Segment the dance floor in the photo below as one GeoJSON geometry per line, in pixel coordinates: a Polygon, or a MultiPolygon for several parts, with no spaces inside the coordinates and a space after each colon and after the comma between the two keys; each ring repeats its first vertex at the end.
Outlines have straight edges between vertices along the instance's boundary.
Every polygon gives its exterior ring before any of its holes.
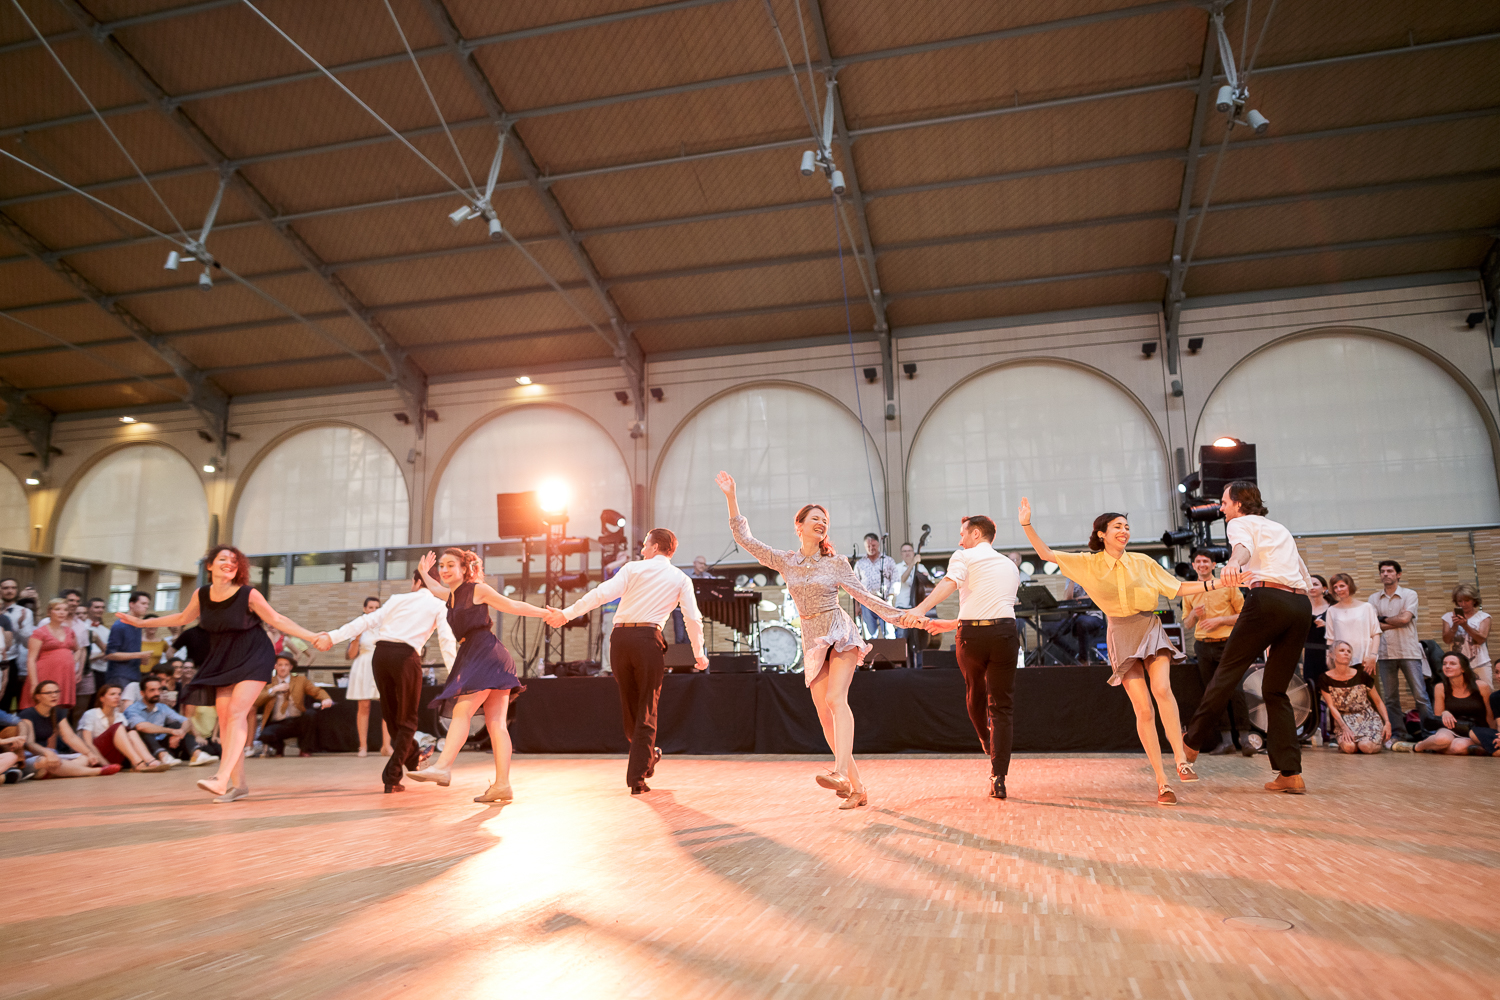
{"type": "Polygon", "coordinates": [[[1360,759],[1309,751],[1307,797],[1265,794],[1266,759],[1202,758],[1203,781],[1184,787],[1179,808],[1154,806],[1154,786],[1142,756],[1025,756],[1014,763],[1008,802],[987,799],[981,758],[903,755],[865,760],[871,806],[846,812],[811,780],[819,760],[787,757],[666,758],[645,797],[626,793],[621,757],[517,757],[514,804],[501,810],[470,802],[488,781],[488,756],[464,754],[450,789],[418,785],[401,795],[379,795],[380,757],[250,760],[251,799],[214,806],[192,784],[206,769],[0,787],[0,989],[6,998],[565,998],[653,997],[964,998],[999,996],[1156,998],[1480,998],[1500,995],[1500,761],[1384,755],[1360,759]]]}

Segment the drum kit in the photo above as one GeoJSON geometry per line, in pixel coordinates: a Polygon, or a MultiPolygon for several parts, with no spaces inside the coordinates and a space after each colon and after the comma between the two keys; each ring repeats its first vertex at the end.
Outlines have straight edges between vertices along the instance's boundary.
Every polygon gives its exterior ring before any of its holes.
{"type": "MultiPolygon", "coordinates": [[[[763,597],[758,608],[762,613],[779,617],[763,619],[758,614],[751,619],[753,649],[757,651],[759,667],[765,672],[794,672],[801,666],[802,650],[800,617],[787,589],[782,588],[780,604],[763,597]]],[[[778,574],[757,573],[739,575],[734,581],[735,590],[760,589],[784,583],[778,574]]]]}

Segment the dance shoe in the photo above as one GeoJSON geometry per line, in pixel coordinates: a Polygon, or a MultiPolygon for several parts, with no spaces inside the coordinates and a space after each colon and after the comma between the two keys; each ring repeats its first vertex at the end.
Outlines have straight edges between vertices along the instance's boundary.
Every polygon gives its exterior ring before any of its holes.
{"type": "Polygon", "coordinates": [[[451,771],[431,768],[424,769],[412,772],[408,772],[407,777],[413,780],[421,782],[433,782],[442,787],[450,786],[451,776],[451,771]]]}
{"type": "Polygon", "coordinates": [[[1276,792],[1285,792],[1291,794],[1304,794],[1307,790],[1301,774],[1296,775],[1279,775],[1273,781],[1265,783],[1264,788],[1269,791],[1276,792]]]}
{"type": "Polygon", "coordinates": [[[387,794],[406,791],[405,786],[400,782],[394,783],[384,783],[384,793],[387,794]]]}
{"type": "Polygon", "coordinates": [[[1199,751],[1189,746],[1185,746],[1184,749],[1186,759],[1188,763],[1195,763],[1199,755],[1199,751]]]}
{"type": "Polygon", "coordinates": [[[1176,768],[1180,782],[1191,782],[1199,780],[1199,776],[1196,773],[1192,764],[1186,761],[1177,763],[1176,768]]]}
{"type": "Polygon", "coordinates": [[[366,748],[362,747],[357,750],[357,757],[363,758],[368,756],[368,752],[366,748]]]}
{"type": "Polygon", "coordinates": [[[313,753],[307,750],[299,750],[299,757],[304,758],[309,758],[313,756],[313,753]]]}
{"type": "Polygon", "coordinates": [[[513,793],[509,784],[502,786],[497,783],[492,783],[484,793],[473,798],[476,803],[497,803],[501,805],[507,805],[514,801],[513,793]]]}
{"type": "Polygon", "coordinates": [[[112,775],[120,772],[122,769],[121,765],[117,764],[108,764],[100,770],[100,776],[112,775]]]}
{"type": "Polygon", "coordinates": [[[232,790],[234,786],[230,785],[226,787],[225,791],[221,792],[213,786],[213,779],[201,779],[196,782],[197,787],[216,796],[222,796],[232,790]]]}
{"type": "Polygon", "coordinates": [[[1007,793],[1004,776],[992,775],[989,797],[1003,800],[1007,798],[1007,793]]]}
{"type": "Polygon", "coordinates": [[[637,795],[650,791],[649,786],[643,781],[631,786],[631,795],[637,795]]]}
{"type": "Polygon", "coordinates": [[[662,750],[658,747],[653,747],[651,759],[648,765],[644,776],[648,779],[654,776],[655,767],[662,757],[662,750]]]}
{"type": "Polygon", "coordinates": [[[856,792],[851,789],[846,799],[838,808],[841,810],[849,810],[861,807],[867,805],[868,801],[867,789],[862,789],[856,792]]]}
{"type": "Polygon", "coordinates": [[[842,798],[848,798],[852,792],[852,785],[848,778],[833,771],[829,772],[821,772],[815,776],[815,781],[823,788],[833,790],[842,798]]]}
{"type": "Polygon", "coordinates": [[[1156,801],[1158,805],[1167,806],[1174,806],[1178,804],[1178,800],[1176,794],[1166,786],[1164,785],[1159,787],[1159,791],[1156,801]]]}
{"type": "Polygon", "coordinates": [[[249,792],[248,786],[231,786],[227,792],[222,795],[215,797],[212,801],[215,803],[230,803],[248,796],[249,792]]]}

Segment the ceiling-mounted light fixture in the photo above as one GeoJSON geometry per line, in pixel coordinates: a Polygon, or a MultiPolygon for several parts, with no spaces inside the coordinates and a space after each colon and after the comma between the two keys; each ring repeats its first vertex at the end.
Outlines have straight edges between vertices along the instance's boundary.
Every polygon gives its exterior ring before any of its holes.
{"type": "Polygon", "coordinates": [[[137,418],[126,415],[119,416],[119,422],[123,424],[133,424],[137,422],[137,418]]]}
{"type": "Polygon", "coordinates": [[[532,379],[528,376],[523,375],[515,378],[516,383],[524,386],[532,384],[532,379]]]}
{"type": "Polygon", "coordinates": [[[31,474],[26,477],[24,481],[27,486],[36,486],[41,484],[42,478],[42,473],[38,470],[34,470],[31,474]]]}

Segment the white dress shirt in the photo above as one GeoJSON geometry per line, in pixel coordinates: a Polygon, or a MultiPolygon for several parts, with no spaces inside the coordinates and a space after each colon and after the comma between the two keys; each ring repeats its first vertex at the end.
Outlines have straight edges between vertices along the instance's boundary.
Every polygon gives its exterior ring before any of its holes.
{"type": "Polygon", "coordinates": [[[1309,590],[1311,585],[1310,577],[1290,532],[1286,527],[1261,515],[1243,515],[1227,522],[1226,534],[1230,547],[1243,546],[1250,552],[1250,558],[1244,566],[1252,582],[1270,582],[1301,590],[1309,590]]]}
{"type": "Polygon", "coordinates": [[[683,610],[684,623],[695,657],[704,657],[702,617],[697,605],[691,581],[684,572],[672,565],[666,556],[658,555],[650,559],[628,562],[611,578],[562,611],[571,620],[619,597],[620,602],[613,618],[614,626],[631,623],[653,624],[659,629],[679,604],[683,610]]]}
{"type": "Polygon", "coordinates": [[[329,634],[335,644],[344,643],[369,629],[377,629],[377,641],[401,642],[420,652],[424,649],[433,631],[437,631],[442,658],[445,665],[451,669],[458,645],[447,621],[447,605],[425,588],[418,590],[392,596],[379,608],[347,623],[329,634]]]}
{"type": "Polygon", "coordinates": [[[967,621],[1015,618],[1014,609],[1020,581],[1019,570],[1009,558],[996,551],[989,542],[981,542],[970,549],[960,548],[953,553],[948,564],[947,577],[957,583],[960,602],[959,619],[967,621]]]}

